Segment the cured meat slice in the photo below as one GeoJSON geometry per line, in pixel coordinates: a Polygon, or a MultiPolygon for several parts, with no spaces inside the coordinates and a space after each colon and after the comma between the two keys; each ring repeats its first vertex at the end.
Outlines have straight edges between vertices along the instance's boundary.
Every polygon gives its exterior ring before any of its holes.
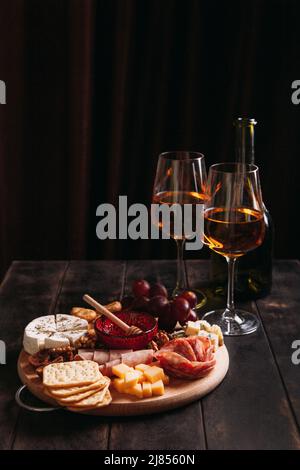
{"type": "Polygon", "coordinates": [[[192,361],[196,361],[197,359],[195,352],[192,346],[187,340],[186,338],[177,338],[164,345],[161,349],[161,351],[172,351],[177,353],[189,360],[192,361]]]}
{"type": "Polygon", "coordinates": [[[79,349],[78,351],[78,355],[84,360],[93,360],[94,354],[94,350],[90,349],[79,349]]]}
{"type": "MultiPolygon", "coordinates": [[[[120,359],[123,354],[131,353],[133,351],[132,349],[106,350],[99,349],[93,351],[93,355],[92,360],[93,360],[99,364],[104,364],[115,360],[120,359]]],[[[79,350],[79,354],[84,354],[84,350],[80,349],[82,350],[79,350]]]]}
{"type": "Polygon", "coordinates": [[[207,360],[207,355],[210,350],[211,346],[212,347],[210,339],[206,337],[198,336],[191,336],[186,338],[186,341],[190,344],[194,351],[196,358],[197,361],[203,361],[207,360]]]}
{"type": "Polygon", "coordinates": [[[142,350],[130,352],[131,353],[122,354],[121,359],[122,362],[130,367],[133,367],[141,363],[146,364],[148,364],[152,362],[154,355],[154,351],[151,349],[145,349],[147,350],[142,350]]]}
{"type": "Polygon", "coordinates": [[[108,362],[109,362],[110,359],[109,355],[109,351],[103,350],[96,350],[94,351],[93,360],[99,364],[104,364],[108,362]]]}
{"type": "Polygon", "coordinates": [[[215,366],[215,359],[208,361],[203,362],[197,361],[190,361],[185,358],[177,353],[166,351],[158,351],[155,355],[160,362],[164,370],[171,375],[179,378],[196,379],[207,375],[210,370],[215,366]]]}
{"type": "Polygon", "coordinates": [[[124,354],[130,353],[134,351],[131,349],[119,349],[117,350],[110,350],[109,353],[109,361],[111,361],[115,360],[119,358],[124,354]]]}
{"type": "Polygon", "coordinates": [[[212,370],[216,363],[213,352],[213,346],[208,338],[195,336],[193,337],[185,338],[176,339],[171,341],[160,350],[155,353],[155,358],[160,361],[161,366],[168,374],[178,378],[189,379],[196,379],[205,376],[212,370]],[[192,350],[195,359],[188,359],[193,356],[191,355],[188,347],[186,347],[187,343],[192,350]]]}

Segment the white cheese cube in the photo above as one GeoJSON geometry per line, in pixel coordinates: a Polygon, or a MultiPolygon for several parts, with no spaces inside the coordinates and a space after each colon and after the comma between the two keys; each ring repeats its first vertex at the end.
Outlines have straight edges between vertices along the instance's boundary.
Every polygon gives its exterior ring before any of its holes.
{"type": "Polygon", "coordinates": [[[200,329],[196,322],[190,321],[188,321],[187,324],[185,331],[185,334],[188,336],[198,335],[200,329]]]}
{"type": "Polygon", "coordinates": [[[199,320],[195,323],[197,323],[201,331],[202,330],[207,331],[209,332],[211,327],[211,325],[205,320],[199,320]]]}
{"type": "Polygon", "coordinates": [[[206,337],[209,338],[214,348],[214,353],[218,348],[219,342],[218,337],[216,334],[207,332],[208,331],[200,330],[198,334],[198,336],[206,337]]]}

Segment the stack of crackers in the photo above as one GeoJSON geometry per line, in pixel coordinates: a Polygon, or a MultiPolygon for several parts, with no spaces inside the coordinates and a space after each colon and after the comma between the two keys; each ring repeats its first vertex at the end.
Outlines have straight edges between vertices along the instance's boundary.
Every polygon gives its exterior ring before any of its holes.
{"type": "Polygon", "coordinates": [[[99,366],[96,362],[87,360],[61,363],[53,363],[43,368],[43,380],[44,390],[47,395],[54,399],[62,406],[74,411],[82,411],[96,409],[108,405],[112,399],[109,391],[110,379],[102,375],[99,370],[99,366]]]}

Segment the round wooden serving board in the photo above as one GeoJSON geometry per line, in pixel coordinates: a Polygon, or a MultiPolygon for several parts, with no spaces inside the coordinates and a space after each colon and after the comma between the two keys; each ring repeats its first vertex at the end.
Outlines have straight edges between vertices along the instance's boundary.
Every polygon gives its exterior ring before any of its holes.
{"type": "MultiPolygon", "coordinates": [[[[91,415],[108,416],[124,416],[150,414],[157,413],[176,408],[186,405],[200,398],[214,390],[223,380],[227,372],[229,365],[229,357],[225,344],[216,351],[216,366],[206,377],[196,380],[182,380],[171,378],[169,385],[165,387],[165,395],[144,399],[140,399],[116,392],[115,390],[111,389],[112,401],[109,405],[95,410],[79,411],[78,412],[91,415]]],[[[47,396],[44,392],[41,378],[36,374],[34,369],[28,362],[28,355],[23,349],[19,355],[18,364],[18,371],[21,381],[26,384],[31,393],[41,400],[52,406],[58,406],[56,401],[47,396]]]]}

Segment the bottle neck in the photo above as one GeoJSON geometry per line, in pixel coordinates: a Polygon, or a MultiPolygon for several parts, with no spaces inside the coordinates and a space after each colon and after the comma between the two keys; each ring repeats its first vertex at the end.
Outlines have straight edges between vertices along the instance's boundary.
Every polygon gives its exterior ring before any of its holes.
{"type": "Polygon", "coordinates": [[[238,118],[234,123],[236,130],[236,162],[241,163],[247,164],[251,164],[255,163],[254,142],[254,131],[256,123],[255,119],[242,118],[238,118]]]}

